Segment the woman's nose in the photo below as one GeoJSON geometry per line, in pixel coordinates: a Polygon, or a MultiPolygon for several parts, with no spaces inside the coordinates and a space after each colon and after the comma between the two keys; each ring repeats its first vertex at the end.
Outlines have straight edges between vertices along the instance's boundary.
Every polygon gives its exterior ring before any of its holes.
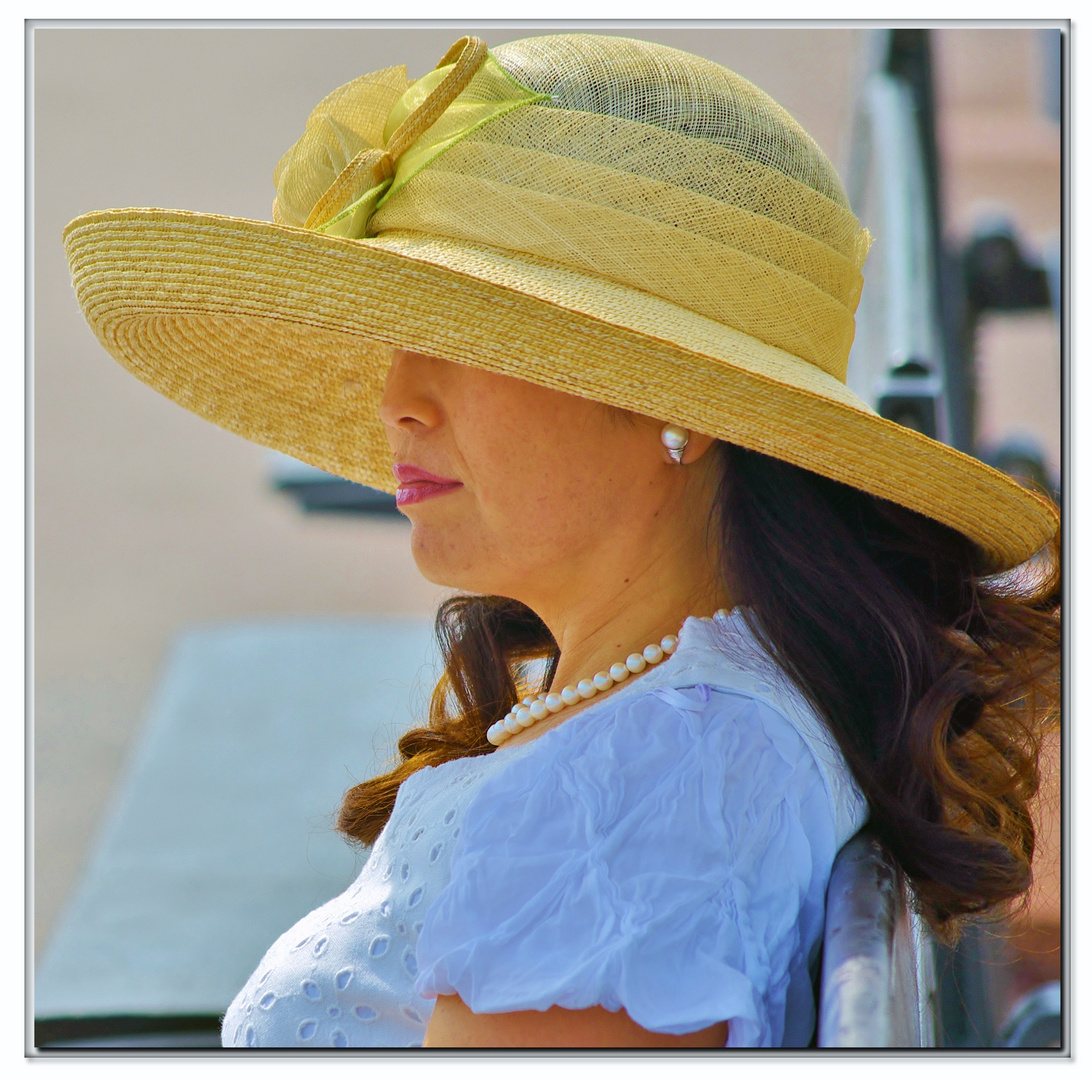
{"type": "Polygon", "coordinates": [[[379,418],[388,429],[412,432],[421,428],[434,428],[440,423],[441,413],[436,394],[435,364],[440,362],[424,355],[403,350],[395,350],[378,409],[379,418]]]}

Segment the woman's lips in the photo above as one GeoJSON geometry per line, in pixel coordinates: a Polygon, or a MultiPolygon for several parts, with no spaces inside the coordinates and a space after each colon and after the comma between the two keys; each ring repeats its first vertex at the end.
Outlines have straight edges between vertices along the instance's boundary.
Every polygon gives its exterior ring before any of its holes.
{"type": "Polygon", "coordinates": [[[398,484],[396,495],[396,504],[400,507],[419,502],[432,497],[453,491],[463,486],[459,481],[437,476],[415,466],[407,464],[395,464],[392,469],[398,484]]]}

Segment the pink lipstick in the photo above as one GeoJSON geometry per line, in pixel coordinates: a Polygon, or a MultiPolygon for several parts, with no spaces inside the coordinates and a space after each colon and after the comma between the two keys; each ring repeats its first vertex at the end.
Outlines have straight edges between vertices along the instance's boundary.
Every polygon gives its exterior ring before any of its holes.
{"type": "Polygon", "coordinates": [[[393,474],[398,483],[396,494],[396,504],[402,507],[453,491],[463,486],[460,481],[440,477],[410,464],[396,463],[393,467],[393,474]]]}

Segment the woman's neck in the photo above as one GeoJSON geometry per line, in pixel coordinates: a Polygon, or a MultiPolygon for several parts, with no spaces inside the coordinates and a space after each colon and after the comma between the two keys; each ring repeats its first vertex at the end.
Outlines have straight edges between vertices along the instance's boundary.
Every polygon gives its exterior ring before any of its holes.
{"type": "MultiPolygon", "coordinates": [[[[550,689],[556,692],[592,676],[669,635],[676,635],[688,616],[711,616],[719,608],[731,608],[732,601],[718,575],[715,555],[702,545],[687,541],[685,532],[675,529],[658,545],[627,546],[625,540],[595,567],[569,567],[569,581],[530,605],[549,627],[561,652],[550,689]]],[[[505,745],[516,745],[540,736],[600,698],[598,694],[587,702],[568,707],[513,736],[505,745]]]]}
{"type": "Polygon", "coordinates": [[[597,598],[598,603],[584,605],[576,602],[555,624],[545,617],[559,647],[560,655],[552,687],[557,689],[591,676],[670,634],[677,634],[687,616],[710,616],[719,608],[732,606],[730,599],[714,580],[695,588],[693,577],[681,582],[676,589],[660,577],[652,589],[641,589],[638,582],[627,582],[611,596],[597,598]]]}

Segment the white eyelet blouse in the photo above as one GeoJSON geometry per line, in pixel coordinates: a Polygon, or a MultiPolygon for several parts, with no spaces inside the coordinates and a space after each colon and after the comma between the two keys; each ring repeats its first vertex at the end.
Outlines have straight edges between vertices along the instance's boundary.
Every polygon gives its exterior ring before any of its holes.
{"type": "Polygon", "coordinates": [[[725,618],[686,620],[675,655],[531,742],[421,770],[402,783],[393,812],[355,883],[345,892],[304,917],[273,944],[225,1014],[221,1036],[225,1047],[401,1047],[421,1045],[436,995],[457,993],[474,1012],[624,1007],[633,1020],[652,1031],[681,1034],[728,1020],[728,1046],[807,1046],[816,1021],[812,981],[821,938],[826,885],[836,851],[864,822],[868,809],[829,733],[799,692],[763,651],[738,610],[725,618]]]}

